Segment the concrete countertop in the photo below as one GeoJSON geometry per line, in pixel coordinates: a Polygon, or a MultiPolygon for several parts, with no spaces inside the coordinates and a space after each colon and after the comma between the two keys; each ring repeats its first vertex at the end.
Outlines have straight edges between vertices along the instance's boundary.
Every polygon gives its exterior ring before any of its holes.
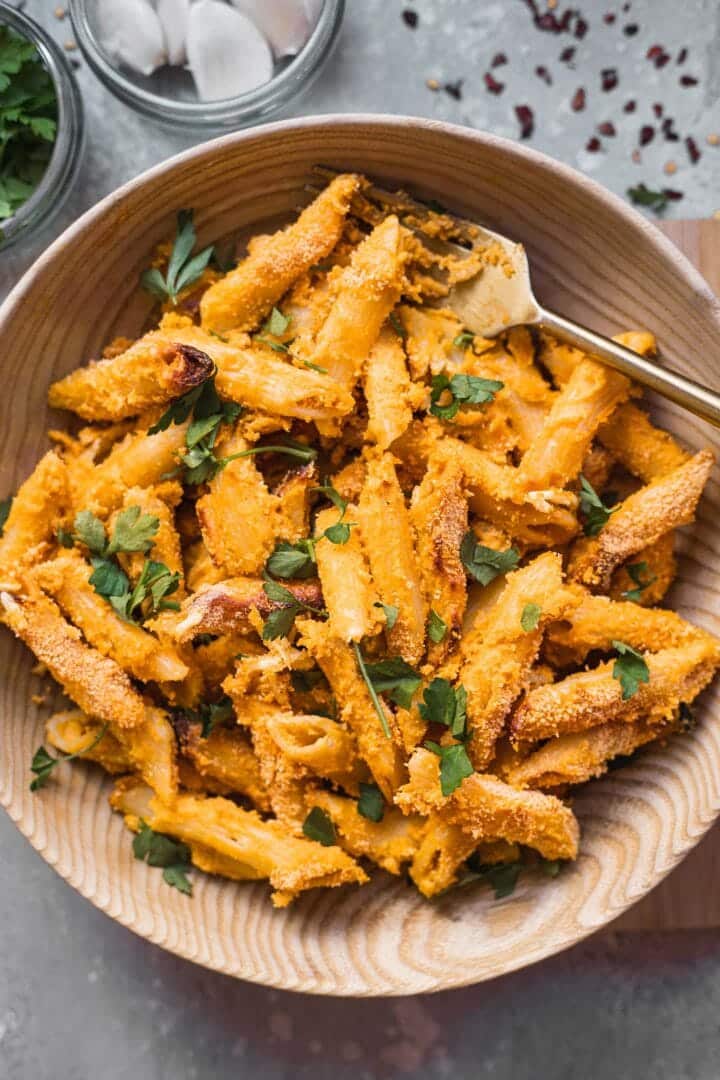
{"type": "MultiPolygon", "coordinates": [[[[155,1080],[238,1076],[266,1080],[373,1080],[377,1077],[458,1078],[601,1080],[617,1077],[717,1080],[720,1043],[720,934],[604,937],[513,976],[477,988],[430,997],[355,1002],[305,997],[265,990],[204,971],[149,945],[96,911],[53,873],[4,816],[0,814],[0,958],[0,1080],[155,1080]]],[[[720,130],[720,6],[716,0],[632,0],[584,0],[583,16],[590,26],[584,39],[537,29],[527,0],[351,0],[340,46],[314,88],[285,115],[343,111],[392,111],[452,120],[515,137],[519,132],[514,106],[532,104],[536,128],[530,144],[576,165],[621,194],[639,182],[683,190],[683,200],[669,204],[668,216],[710,216],[720,208],[720,148],[705,141],[720,130]],[[682,135],[693,135],[703,156],[692,166],[684,142],[665,141],[652,105],[661,104],[682,135]],[[599,152],[585,149],[600,123],[613,122],[616,135],[602,137],[599,152]],[[654,126],[653,140],[632,161],[641,125],[654,126]],[[658,43],[672,58],[658,69],[646,54],[658,43]],[[619,86],[602,91],[602,70],[617,69],[619,86]],[[586,108],[575,112],[569,103],[579,87],[586,89],[586,108]],[[486,91],[485,72],[505,84],[499,95],[486,91]],[[401,18],[405,8],[420,16],[414,31],[401,18]],[[574,68],[557,58],[568,47],[575,47],[574,68]],[[506,53],[508,63],[489,67],[496,53],[506,53]],[[452,90],[427,88],[428,78],[452,90]],[[634,113],[622,111],[629,100],[637,101],[634,113]],[[552,83],[534,72],[545,66],[552,83]],[[683,87],[682,74],[699,81],[683,87]]],[[[57,222],[29,247],[0,256],[0,295],[4,295],[53,236],[98,198],[153,164],[199,140],[159,129],[110,97],[81,62],[78,72],[88,116],[88,148],[78,186],[57,222]]],[[[62,43],[73,41],[70,22],[53,17],[58,0],[28,0],[25,10],[45,23],[62,43]]]]}

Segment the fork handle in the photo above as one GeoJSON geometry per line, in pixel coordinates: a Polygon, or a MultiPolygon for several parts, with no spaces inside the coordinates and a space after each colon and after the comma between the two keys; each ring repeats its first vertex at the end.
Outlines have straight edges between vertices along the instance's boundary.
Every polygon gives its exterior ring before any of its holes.
{"type": "Polygon", "coordinates": [[[541,309],[538,321],[543,327],[565,343],[592,354],[619,372],[680,405],[715,426],[720,428],[720,394],[672,370],[663,368],[608,338],[583,327],[564,317],[545,309],[541,309]]]}

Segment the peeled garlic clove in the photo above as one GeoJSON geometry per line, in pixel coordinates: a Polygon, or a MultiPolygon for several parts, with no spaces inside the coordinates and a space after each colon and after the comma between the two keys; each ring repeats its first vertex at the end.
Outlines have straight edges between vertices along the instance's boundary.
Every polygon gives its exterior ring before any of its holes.
{"type": "Polygon", "coordinates": [[[315,26],[324,5],[324,0],[303,0],[303,6],[307,20],[311,29],[315,26]]]}
{"type": "Polygon", "coordinates": [[[309,36],[311,27],[306,15],[303,0],[232,0],[234,6],[251,18],[269,41],[277,58],[288,55],[295,55],[302,47],[309,36]]]}
{"type": "Polygon", "coordinates": [[[190,8],[186,46],[189,65],[201,100],[216,100],[235,96],[250,90],[270,80],[273,74],[273,62],[272,53],[266,39],[250,19],[219,0],[196,0],[190,8]]]}
{"type": "Polygon", "coordinates": [[[157,13],[163,28],[167,52],[168,62],[172,65],[179,65],[184,63],[186,58],[186,39],[190,0],[157,0],[157,13]]]}
{"type": "Polygon", "coordinates": [[[98,36],[104,48],[111,56],[147,77],[167,60],[163,29],[158,15],[147,0],[97,0],[98,36]]]}

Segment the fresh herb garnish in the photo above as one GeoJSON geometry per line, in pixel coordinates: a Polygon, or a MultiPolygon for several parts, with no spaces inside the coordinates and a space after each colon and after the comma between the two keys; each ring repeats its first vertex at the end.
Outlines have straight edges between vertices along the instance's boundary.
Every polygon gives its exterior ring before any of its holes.
{"type": "Polygon", "coordinates": [[[296,440],[288,439],[285,444],[277,444],[254,447],[225,457],[216,461],[216,471],[223,469],[232,461],[247,457],[269,453],[278,453],[299,459],[306,464],[316,459],[318,451],[296,440]]]}
{"type": "MultiPolygon", "coordinates": [[[[127,587],[123,592],[107,594],[109,602],[117,614],[126,621],[131,622],[149,617],[164,610],[180,610],[180,606],[177,602],[164,599],[177,591],[181,574],[172,572],[164,563],[146,559],[136,584],[131,589],[127,587]]],[[[96,591],[102,591],[95,585],[96,591]]]]}
{"type": "Polygon", "coordinates": [[[302,826],[303,834],[309,839],[318,842],[324,846],[334,846],[337,842],[335,830],[333,823],[327,814],[320,807],[314,807],[307,816],[302,826]]]}
{"type": "Polygon", "coordinates": [[[374,685],[368,673],[367,667],[360,647],[357,642],[353,642],[352,646],[355,653],[359,672],[367,688],[373,707],[380,722],[383,732],[387,738],[391,738],[391,733],[385,712],[374,685]]]}
{"type": "Polygon", "coordinates": [[[159,525],[159,520],[156,516],[142,513],[139,506],[130,506],[117,515],[112,537],[108,539],[104,525],[100,519],[90,511],[79,511],[74,520],[74,533],[72,539],[85,545],[92,555],[103,562],[108,562],[111,557],[121,552],[131,553],[138,552],[146,553],[152,548],[159,525]]]}
{"type": "Polygon", "coordinates": [[[347,503],[331,483],[327,482],[312,489],[325,495],[341,513],[337,522],[325,529],[322,535],[334,544],[343,545],[348,542],[350,535],[350,530],[356,523],[343,521],[347,508],[347,503]]]}
{"type": "Polygon", "coordinates": [[[177,229],[165,276],[157,267],[144,271],[141,277],[141,284],[149,292],[164,302],[168,300],[175,304],[180,293],[186,288],[198,281],[211,259],[214,249],[212,244],[192,257],[192,252],[196,242],[196,232],[194,227],[192,210],[180,210],[177,215],[177,229]]]}
{"type": "Polygon", "coordinates": [[[453,341],[454,346],[465,350],[472,345],[475,339],[475,335],[469,331],[463,331],[457,335],[453,341]]]}
{"type": "Polygon", "coordinates": [[[386,694],[389,699],[400,707],[406,709],[411,707],[412,697],[421,684],[421,678],[413,668],[400,657],[396,657],[372,663],[365,662],[365,670],[368,678],[377,692],[386,694]]]}
{"type": "Polygon", "coordinates": [[[70,549],[74,547],[75,539],[73,533],[68,531],[61,527],[58,527],[56,534],[56,539],[58,544],[66,549],[70,549]]]}
{"type": "Polygon", "coordinates": [[[374,606],[383,610],[386,621],[386,629],[390,632],[396,624],[399,614],[399,608],[394,605],[387,605],[377,601],[374,606]]]}
{"type": "MultiPolygon", "coordinates": [[[[528,867],[520,860],[508,863],[483,864],[477,857],[471,857],[467,862],[468,872],[457,884],[465,885],[478,881],[482,881],[490,885],[493,890],[495,899],[501,899],[513,894],[522,872],[528,867]]],[[[559,874],[562,863],[558,860],[539,859],[539,868],[547,877],[554,878],[559,874]]]]}
{"type": "Polygon", "coordinates": [[[482,585],[487,585],[500,575],[515,569],[519,560],[519,551],[514,547],[501,551],[484,546],[478,543],[473,531],[468,531],[463,539],[460,550],[461,561],[469,574],[482,585]]]}
{"type": "Polygon", "coordinates": [[[316,575],[316,564],[314,548],[316,542],[308,538],[299,541],[294,544],[284,541],[278,542],[273,552],[266,563],[266,570],[274,576],[284,579],[302,579],[316,575]]]}
{"type": "Polygon", "coordinates": [[[58,757],[54,757],[48,753],[44,746],[40,746],[34,754],[31,764],[31,771],[36,775],[30,784],[30,789],[33,793],[45,786],[55,768],[62,763],[84,755],[88,753],[97,746],[104,736],[107,730],[106,723],[87,746],[82,749],[69,754],[58,757]]]}
{"type": "Polygon", "coordinates": [[[423,719],[429,723],[437,723],[448,727],[455,738],[462,739],[466,737],[467,709],[467,694],[465,689],[461,684],[455,689],[447,679],[440,677],[435,677],[425,690],[423,695],[424,703],[418,705],[418,709],[423,719]]]}
{"type": "Polygon", "coordinates": [[[405,327],[395,312],[391,312],[389,316],[389,321],[393,329],[399,338],[403,341],[405,341],[407,334],[405,327]]]}
{"type": "Polygon", "coordinates": [[[649,567],[647,561],[642,561],[635,564],[628,564],[625,569],[636,587],[622,592],[622,597],[632,602],[639,603],[642,597],[642,593],[657,580],[657,575],[645,576],[649,574],[649,567]]]}
{"type": "Polygon", "coordinates": [[[284,343],[271,340],[262,335],[255,335],[254,340],[265,345],[275,352],[285,354],[289,353],[289,343],[284,343]]]}
{"type": "Polygon", "coordinates": [[[57,130],[57,96],[52,79],[34,43],[3,25],[0,29],[0,220],[11,218],[29,198],[40,183],[50,161],[57,130]]]}
{"type": "Polygon", "coordinates": [[[620,682],[622,689],[622,700],[627,700],[637,693],[641,683],[649,683],[650,675],[648,666],[643,656],[632,647],[618,640],[613,640],[612,645],[619,655],[614,664],[612,673],[613,677],[620,682]]]}
{"type": "Polygon", "coordinates": [[[357,809],[359,814],[367,819],[376,823],[382,821],[384,814],[385,805],[382,793],[376,784],[360,782],[359,787],[359,797],[357,805],[357,809]]]}
{"type": "Polygon", "coordinates": [[[132,841],[132,852],[138,860],[145,861],[149,866],[163,868],[163,881],[188,896],[192,896],[192,883],[187,877],[187,871],[191,869],[191,854],[188,845],[162,833],[156,832],[141,818],[139,831],[132,841]]]}
{"type": "Polygon", "coordinates": [[[521,616],[521,626],[524,632],[528,633],[537,629],[542,612],[541,606],[535,603],[527,603],[524,607],[521,616]]]}
{"type": "Polygon", "coordinates": [[[634,205],[638,205],[648,207],[658,214],[663,213],[668,204],[668,195],[662,190],[655,191],[647,187],[643,181],[636,186],[627,189],[627,194],[634,205]]]}
{"type": "Polygon", "coordinates": [[[597,536],[611,516],[619,507],[610,507],[603,502],[587,479],[581,475],[579,496],[580,502],[580,511],[584,518],[583,527],[585,535],[592,537],[597,536]]]}
{"type": "Polygon", "coordinates": [[[202,725],[201,736],[206,739],[212,732],[216,726],[220,725],[233,718],[234,714],[232,702],[228,695],[224,695],[218,702],[212,703],[202,703],[198,706],[198,710],[202,725]]]}
{"type": "Polygon", "coordinates": [[[10,513],[13,501],[13,497],[11,496],[0,501],[0,537],[3,536],[6,522],[10,513]]]}
{"type": "Polygon", "coordinates": [[[289,590],[275,582],[266,580],[263,586],[265,594],[274,602],[281,603],[283,607],[271,612],[264,624],[262,636],[264,640],[273,640],[277,638],[287,636],[294,624],[295,619],[302,610],[318,615],[324,615],[323,611],[307,604],[300,600],[289,590]]]}
{"type": "Polygon", "coordinates": [[[292,316],[285,316],[277,307],[273,307],[270,315],[262,327],[259,334],[254,335],[254,340],[263,343],[274,351],[282,353],[289,353],[289,344],[269,339],[266,335],[270,334],[274,338],[279,337],[285,334],[292,320],[292,316]]]}
{"type": "Polygon", "coordinates": [[[444,374],[433,376],[432,383],[430,413],[446,421],[453,420],[462,405],[480,405],[493,401],[495,393],[503,389],[504,385],[501,381],[488,379],[465,374],[457,374],[450,377],[444,374]],[[439,399],[449,397],[449,399],[442,405],[439,399]]]}
{"type": "Polygon", "coordinates": [[[448,627],[442,618],[431,608],[429,615],[428,628],[428,635],[431,641],[436,644],[442,641],[446,635],[448,627]]]}
{"type": "Polygon", "coordinates": [[[298,357],[301,363],[307,368],[321,374],[328,374],[328,369],[300,357],[298,357]]]}
{"type": "Polygon", "coordinates": [[[317,668],[307,670],[291,670],[290,675],[291,683],[293,690],[299,693],[310,693],[321,683],[326,682],[323,672],[317,668]]]}
{"type": "Polygon", "coordinates": [[[428,740],[423,743],[424,747],[440,757],[440,785],[443,796],[449,796],[457,789],[465,778],[471,776],[474,770],[468,757],[464,744],[458,743],[444,746],[432,741],[428,740]]]}

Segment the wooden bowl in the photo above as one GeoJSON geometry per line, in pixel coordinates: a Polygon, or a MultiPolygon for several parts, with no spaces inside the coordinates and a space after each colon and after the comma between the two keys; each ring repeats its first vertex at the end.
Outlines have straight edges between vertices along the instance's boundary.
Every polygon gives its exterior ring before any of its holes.
{"type": "MultiPolygon", "coordinates": [[[[603,332],[645,326],[656,331],[665,356],[692,377],[718,382],[720,307],[699,276],[669,242],[628,206],[578,173],[518,144],[450,125],[393,117],[332,117],[275,124],[212,141],[154,168],[104,200],[64,233],[25,276],[0,311],[4,392],[0,398],[1,495],[16,488],[47,446],[46,429],[59,421],[45,407],[47,384],[94,355],[117,332],[137,333],[150,305],[136,285],[156,242],[172,233],[176,208],[194,206],[202,243],[295,210],[314,162],[357,170],[413,189],[527,243],[541,300],[603,332]]],[[[264,884],[237,884],[196,874],[192,900],[165,886],[160,874],[132,857],[129,833],[107,805],[108,781],[92,766],[69,766],[39,795],[28,792],[30,759],[41,738],[46,711],[30,701],[38,686],[29,653],[5,632],[0,637],[2,724],[0,732],[0,800],[25,836],[52,866],[97,907],[147,939],[209,968],[275,987],[336,995],[406,994],[466,985],[511,971],[561,950],[608,923],[657,884],[696,843],[714,820],[720,800],[720,731],[713,721],[714,696],[705,695],[698,730],[588,786],[575,800],[583,834],[580,859],[553,881],[525,875],[512,898],[497,902],[485,887],[461,889],[429,903],[403,882],[378,873],[364,889],[320,890],[282,911],[273,910],[264,884]]],[[[690,619],[716,631],[720,578],[719,493],[713,482],[694,526],[685,533],[680,573],[671,601],[690,619]]],[[[661,421],[695,448],[719,439],[701,422],[664,406],[658,409],[661,421]]]]}

